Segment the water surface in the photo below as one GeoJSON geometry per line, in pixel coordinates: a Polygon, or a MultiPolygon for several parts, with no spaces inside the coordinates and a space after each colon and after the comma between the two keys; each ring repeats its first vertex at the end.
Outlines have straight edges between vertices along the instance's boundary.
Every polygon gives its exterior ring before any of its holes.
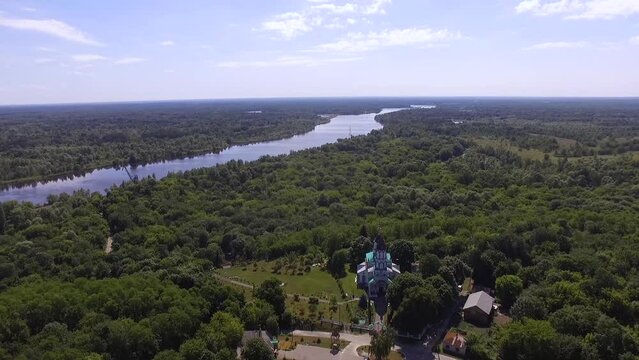
{"type": "MultiPolygon", "coordinates": [[[[223,164],[233,160],[253,161],[267,155],[275,156],[336,142],[338,139],[367,134],[374,130],[383,128],[381,124],[375,121],[375,113],[356,115],[340,115],[331,119],[329,123],[318,125],[310,132],[288,138],[251,144],[232,146],[218,153],[211,153],[195,157],[152,163],[134,168],[129,168],[130,175],[144,178],[153,175],[159,179],[164,177],[171,173],[223,164]]],[[[111,168],[97,169],[80,176],[38,183],[31,186],[19,187],[13,187],[0,191],[0,202],[12,200],[25,201],[41,204],[46,203],[47,196],[51,194],[72,193],[77,190],[82,189],[104,193],[106,189],[130,180],[124,168],[111,168]]],[[[396,111],[402,109],[383,109],[379,114],[396,111]]]]}

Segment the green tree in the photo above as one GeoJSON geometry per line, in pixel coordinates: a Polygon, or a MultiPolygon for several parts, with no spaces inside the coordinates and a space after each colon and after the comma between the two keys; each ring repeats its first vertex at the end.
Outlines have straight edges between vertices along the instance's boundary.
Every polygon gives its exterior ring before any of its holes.
{"type": "Polygon", "coordinates": [[[411,288],[397,309],[393,317],[393,325],[397,328],[415,334],[419,333],[428,323],[434,322],[439,314],[441,303],[436,291],[430,284],[422,286],[411,288]]]}
{"type": "Polygon", "coordinates": [[[214,353],[210,351],[207,347],[206,343],[201,339],[190,339],[184,342],[180,347],[180,354],[184,360],[211,360],[215,359],[214,353]]]}
{"type": "Polygon", "coordinates": [[[397,309],[404,298],[405,294],[409,293],[412,288],[422,286],[425,284],[424,280],[419,275],[410,273],[402,273],[396,277],[388,288],[387,293],[387,297],[390,304],[392,308],[397,309]]]}
{"type": "Polygon", "coordinates": [[[523,290],[523,282],[518,276],[514,275],[505,275],[497,278],[495,282],[495,290],[497,297],[503,306],[508,308],[512,305],[523,290]]]}
{"type": "Polygon", "coordinates": [[[439,269],[441,264],[439,257],[433,254],[428,253],[423,255],[419,259],[419,266],[421,274],[424,278],[432,276],[438,274],[439,269]]]}
{"type": "Polygon", "coordinates": [[[525,318],[540,320],[545,319],[547,315],[547,311],[546,306],[543,300],[537,296],[531,295],[523,295],[518,297],[513,305],[510,310],[513,319],[518,320],[522,320],[525,318]]]}
{"type": "MultiPolygon", "coordinates": [[[[367,237],[361,235],[355,239],[351,242],[351,246],[349,252],[349,261],[351,269],[354,270],[357,268],[357,265],[364,261],[366,253],[371,251],[373,246],[372,241],[367,237]]],[[[366,230],[364,225],[362,226],[363,230],[366,230]]]]}
{"type": "Polygon", "coordinates": [[[4,234],[6,226],[6,218],[3,205],[0,201],[0,235],[4,234]]]}
{"type": "Polygon", "coordinates": [[[107,350],[114,358],[146,359],[150,359],[155,355],[158,350],[158,345],[152,330],[148,327],[135,322],[130,319],[119,319],[111,322],[108,327],[107,350]]]}
{"type": "Polygon", "coordinates": [[[345,266],[348,260],[348,253],[346,249],[341,249],[334,252],[330,258],[327,264],[327,268],[332,275],[337,278],[341,278],[346,276],[345,266]]]}
{"type": "Polygon", "coordinates": [[[389,250],[394,262],[398,264],[401,272],[410,272],[412,269],[412,264],[415,260],[415,253],[414,246],[411,242],[404,240],[400,240],[394,242],[390,245],[389,250]]]}
{"type": "Polygon", "coordinates": [[[520,322],[516,321],[500,329],[497,335],[498,352],[500,360],[524,360],[547,359],[556,359],[557,350],[555,341],[558,335],[549,322],[537,320],[525,320],[520,322]]]}
{"type": "Polygon", "coordinates": [[[253,338],[248,341],[242,350],[242,359],[247,360],[274,360],[275,358],[272,349],[260,338],[253,338]]]}
{"type": "Polygon", "coordinates": [[[396,332],[391,328],[386,328],[378,332],[373,332],[371,338],[370,353],[374,356],[376,360],[384,360],[388,359],[392,348],[394,345],[394,341],[396,336],[396,332]]]}
{"type": "Polygon", "coordinates": [[[280,316],[284,313],[285,309],[285,304],[286,296],[281,286],[280,285],[280,281],[275,278],[270,278],[272,279],[265,280],[260,286],[255,289],[254,294],[256,298],[261,299],[270,304],[273,308],[278,316],[280,316]]]}

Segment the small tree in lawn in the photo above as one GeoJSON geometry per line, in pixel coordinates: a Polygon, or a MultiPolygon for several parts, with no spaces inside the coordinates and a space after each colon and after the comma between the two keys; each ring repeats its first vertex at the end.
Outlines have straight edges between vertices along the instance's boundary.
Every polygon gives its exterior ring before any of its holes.
{"type": "Polygon", "coordinates": [[[371,339],[370,353],[374,358],[376,360],[385,360],[389,358],[390,352],[394,344],[396,333],[392,328],[386,328],[378,332],[373,332],[371,339]]]}
{"type": "Polygon", "coordinates": [[[329,309],[329,310],[331,313],[331,320],[333,320],[333,317],[338,308],[336,296],[332,296],[330,300],[329,309]]]}

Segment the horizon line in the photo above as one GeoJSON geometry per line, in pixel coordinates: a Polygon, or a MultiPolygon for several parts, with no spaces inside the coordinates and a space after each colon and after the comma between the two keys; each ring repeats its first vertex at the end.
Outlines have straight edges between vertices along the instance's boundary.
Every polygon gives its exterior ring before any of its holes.
{"type": "Polygon", "coordinates": [[[68,102],[34,103],[0,104],[0,108],[42,106],[72,106],[95,105],[134,104],[155,103],[188,102],[240,101],[263,100],[310,100],[315,99],[319,100],[340,99],[392,99],[396,100],[405,99],[569,99],[578,100],[595,99],[639,100],[639,95],[635,96],[556,96],[534,95],[529,96],[517,95],[505,96],[507,95],[458,95],[454,96],[446,95],[405,95],[401,96],[387,95],[377,95],[373,96],[275,96],[253,97],[188,98],[182,99],[175,98],[171,99],[126,100],[116,100],[68,102]]]}

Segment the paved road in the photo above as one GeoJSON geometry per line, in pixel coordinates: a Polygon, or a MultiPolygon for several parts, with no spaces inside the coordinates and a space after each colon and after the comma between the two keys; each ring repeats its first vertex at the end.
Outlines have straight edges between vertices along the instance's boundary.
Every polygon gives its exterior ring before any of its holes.
{"type": "MultiPolygon", "coordinates": [[[[213,272],[213,276],[217,279],[221,281],[227,282],[232,284],[252,290],[255,286],[248,284],[235,280],[229,278],[218,274],[213,272]]],[[[356,298],[345,301],[338,302],[338,305],[342,305],[353,302],[359,301],[359,298],[356,298]]],[[[311,298],[307,296],[298,295],[300,300],[308,301],[311,298]]],[[[329,300],[317,298],[320,303],[330,303],[329,300]]],[[[296,296],[293,294],[286,294],[289,298],[293,298],[296,296]]]]}
{"type": "MultiPolygon", "coordinates": [[[[312,346],[301,345],[297,345],[295,349],[291,351],[280,351],[278,355],[279,360],[285,358],[299,360],[320,360],[324,359],[339,360],[362,360],[362,357],[357,354],[357,348],[361,346],[370,344],[370,336],[367,334],[360,335],[347,333],[341,333],[339,338],[350,342],[350,344],[340,351],[335,353],[331,352],[329,349],[312,346]]],[[[296,330],[291,333],[297,336],[330,338],[331,334],[330,332],[296,330]]]]}

